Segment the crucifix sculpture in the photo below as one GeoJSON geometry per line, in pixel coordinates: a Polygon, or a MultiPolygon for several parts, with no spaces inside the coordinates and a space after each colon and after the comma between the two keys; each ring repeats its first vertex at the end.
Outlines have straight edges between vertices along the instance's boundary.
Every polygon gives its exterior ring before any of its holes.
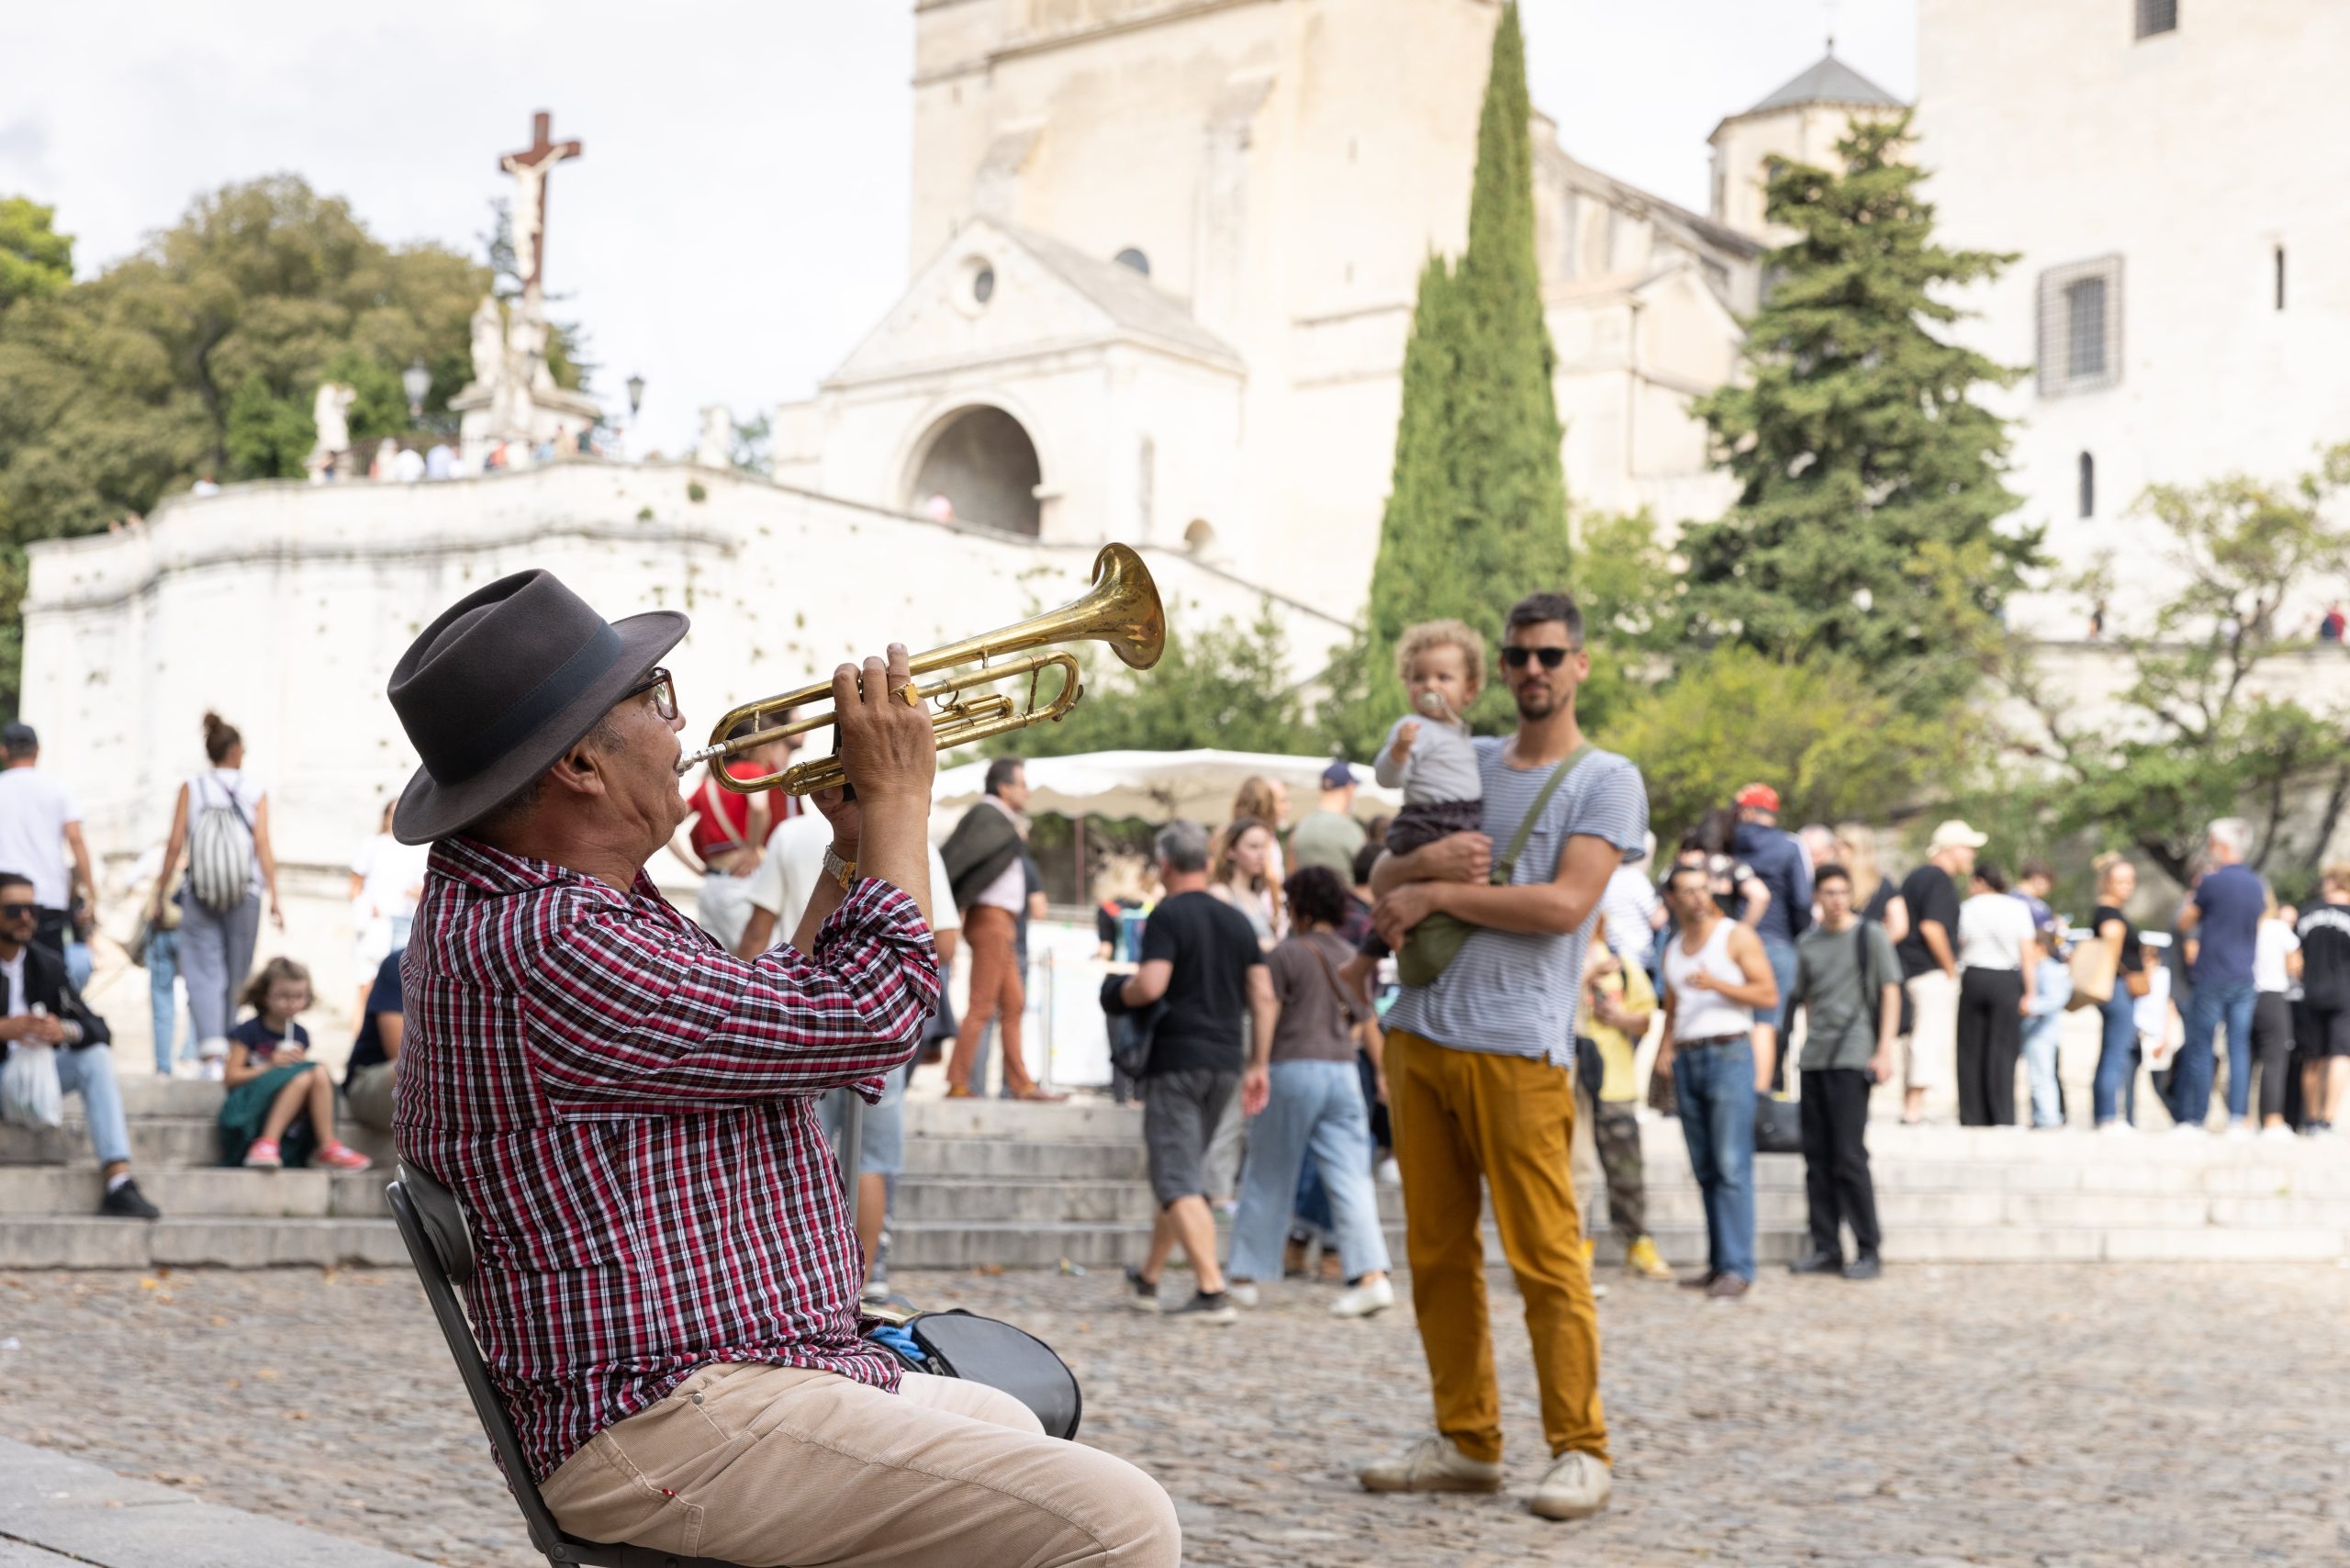
{"type": "Polygon", "coordinates": [[[511,216],[511,230],[517,268],[527,294],[539,294],[543,272],[548,177],[557,162],[582,155],[583,144],[576,140],[556,143],[550,140],[551,113],[542,110],[533,116],[533,144],[529,148],[500,157],[499,168],[516,177],[517,197],[511,216]]]}

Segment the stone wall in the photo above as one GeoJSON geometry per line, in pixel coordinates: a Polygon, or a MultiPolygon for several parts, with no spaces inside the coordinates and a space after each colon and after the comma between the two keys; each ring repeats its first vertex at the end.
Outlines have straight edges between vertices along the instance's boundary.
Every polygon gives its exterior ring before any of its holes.
{"type": "MultiPolygon", "coordinates": [[[[24,717],[42,734],[44,764],[77,794],[92,847],[118,877],[140,852],[162,842],[177,786],[203,765],[199,716],[212,707],[243,731],[252,770],[267,782],[291,931],[263,935],[263,954],[288,949],[313,965],[324,997],[341,998],[350,976],[347,864],[416,762],[383,694],[393,664],[423,625],[464,593],[516,569],[550,568],[610,617],[665,606],[689,611],[696,626],[671,658],[694,742],[726,707],[822,677],[839,660],[900,639],[919,651],[1013,622],[1084,592],[1094,547],[1042,543],[853,505],[745,476],[671,463],[625,466],[576,459],[523,472],[426,485],[249,485],[164,503],[139,531],[34,546],[26,613],[24,717]]],[[[1255,614],[1258,589],[1174,550],[1145,550],[1176,623],[1255,614]]],[[[1304,679],[1344,630],[1335,622],[1279,600],[1304,679]]],[[[684,870],[664,855],[655,872],[683,882],[684,870]]],[[[128,930],[129,907],[118,902],[105,923],[128,930]]]]}

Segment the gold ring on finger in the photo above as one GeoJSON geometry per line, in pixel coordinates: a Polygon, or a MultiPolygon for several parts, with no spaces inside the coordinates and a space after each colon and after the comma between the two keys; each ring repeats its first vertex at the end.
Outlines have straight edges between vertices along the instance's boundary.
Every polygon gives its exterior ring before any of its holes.
{"type": "Polygon", "coordinates": [[[911,681],[893,690],[892,696],[901,700],[910,708],[919,709],[922,705],[922,699],[914,684],[911,681]]]}

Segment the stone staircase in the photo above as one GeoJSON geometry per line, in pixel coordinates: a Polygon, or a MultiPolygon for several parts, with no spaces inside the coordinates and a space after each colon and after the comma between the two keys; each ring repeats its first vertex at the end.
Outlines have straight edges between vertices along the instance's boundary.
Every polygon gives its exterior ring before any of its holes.
{"type": "MultiPolygon", "coordinates": [[[[1879,1126],[1871,1139],[1888,1259],[1897,1261],[2350,1260],[2350,1137],[2320,1142],[1879,1126]]],[[[119,1268],[407,1263],[382,1195],[392,1167],[388,1140],[346,1126],[344,1137],[379,1159],[370,1172],[249,1171],[215,1166],[218,1085],[139,1079],[122,1083],[140,1182],[168,1216],[152,1226],[95,1217],[100,1179],[78,1119],[51,1133],[0,1126],[0,1268],[119,1268]]],[[[906,1171],[898,1183],[891,1223],[893,1264],[908,1268],[1113,1266],[1138,1256],[1152,1222],[1137,1109],[1091,1100],[1053,1106],[920,1099],[910,1104],[906,1171]]],[[[1644,1127],[1650,1224],[1667,1260],[1688,1266],[1704,1259],[1704,1217],[1677,1125],[1651,1120],[1644,1127]]],[[[1757,1160],[1758,1251],[1766,1264],[1792,1258],[1803,1248],[1805,1205],[1801,1160],[1778,1155],[1757,1160]]],[[[1401,1193],[1378,1189],[1391,1249],[1403,1255],[1401,1193]]],[[[1604,1228],[1604,1202],[1587,1202],[1604,1263],[1620,1252],[1604,1228]]]]}

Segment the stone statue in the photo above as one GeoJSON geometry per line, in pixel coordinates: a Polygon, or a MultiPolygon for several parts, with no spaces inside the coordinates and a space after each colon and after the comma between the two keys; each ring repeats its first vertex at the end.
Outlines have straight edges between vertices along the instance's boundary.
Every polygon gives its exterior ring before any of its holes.
{"type": "Polygon", "coordinates": [[[475,380],[485,385],[495,385],[503,376],[505,342],[503,316],[494,297],[485,295],[471,319],[471,356],[475,380]]]}
{"type": "Polygon", "coordinates": [[[334,457],[351,445],[347,415],[357,396],[353,387],[326,381],[318,387],[314,398],[313,417],[318,439],[306,465],[313,482],[321,482],[334,457]]]}
{"type": "Polygon", "coordinates": [[[551,115],[542,110],[533,116],[533,145],[500,158],[500,169],[515,177],[516,192],[509,217],[516,268],[527,296],[540,291],[544,257],[544,240],[548,176],[557,162],[582,155],[582,143],[576,140],[556,143],[550,140],[551,115]]]}
{"type": "Polygon", "coordinates": [[[726,406],[714,405],[702,408],[700,434],[693,460],[697,465],[717,469],[729,468],[732,463],[733,426],[730,410],[726,406]]]}

